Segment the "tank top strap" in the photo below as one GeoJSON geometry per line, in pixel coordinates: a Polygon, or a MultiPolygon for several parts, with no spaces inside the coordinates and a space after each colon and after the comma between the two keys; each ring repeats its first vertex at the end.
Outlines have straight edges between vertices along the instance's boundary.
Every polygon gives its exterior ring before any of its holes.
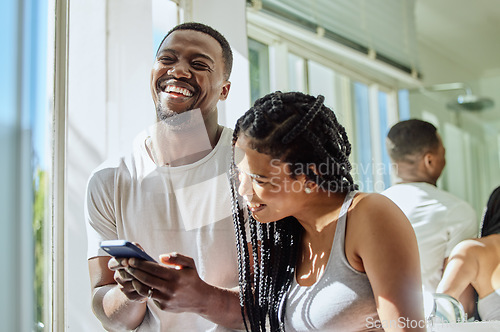
{"type": "Polygon", "coordinates": [[[344,251],[345,235],[347,215],[348,210],[352,203],[353,199],[358,191],[350,191],[346,196],[344,200],[343,204],[339,213],[334,239],[332,247],[332,253],[335,249],[344,251]]]}
{"type": "Polygon", "coordinates": [[[348,193],[345,198],[343,204],[339,213],[339,221],[342,217],[342,219],[346,219],[346,215],[349,208],[355,195],[356,195],[357,191],[352,191],[348,193]]]}

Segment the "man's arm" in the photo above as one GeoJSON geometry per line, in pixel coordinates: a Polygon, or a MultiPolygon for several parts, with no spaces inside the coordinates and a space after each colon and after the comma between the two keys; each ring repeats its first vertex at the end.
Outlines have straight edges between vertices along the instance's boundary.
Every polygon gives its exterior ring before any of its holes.
{"type": "Polygon", "coordinates": [[[123,270],[115,272],[107,268],[111,257],[99,256],[88,260],[89,269],[92,291],[92,308],[96,316],[107,330],[114,331],[133,330],[141,323],[144,318],[146,311],[146,307],[145,298],[136,292],[132,285],[131,280],[128,280],[127,273],[123,270]],[[115,279],[115,275],[118,280],[125,285],[119,285],[115,279]]]}

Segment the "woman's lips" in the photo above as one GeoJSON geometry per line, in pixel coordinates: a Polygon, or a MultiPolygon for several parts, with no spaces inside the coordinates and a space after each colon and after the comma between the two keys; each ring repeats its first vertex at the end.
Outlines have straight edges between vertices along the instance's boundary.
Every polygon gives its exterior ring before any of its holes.
{"type": "Polygon", "coordinates": [[[251,212],[256,212],[260,211],[266,207],[266,205],[264,204],[248,204],[248,206],[251,212]]]}

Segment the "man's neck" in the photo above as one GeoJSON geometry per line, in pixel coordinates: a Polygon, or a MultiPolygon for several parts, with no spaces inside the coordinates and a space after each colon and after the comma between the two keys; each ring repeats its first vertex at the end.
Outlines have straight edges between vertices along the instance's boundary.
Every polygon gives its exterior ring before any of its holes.
{"type": "Polygon", "coordinates": [[[398,183],[398,184],[413,183],[427,183],[434,186],[438,186],[436,185],[438,184],[426,181],[401,181],[399,182],[398,183]]]}
{"type": "Polygon", "coordinates": [[[422,182],[430,184],[436,186],[437,181],[433,181],[433,180],[428,178],[410,175],[406,176],[400,176],[398,173],[398,177],[402,180],[397,183],[417,183],[422,182]]]}
{"type": "Polygon", "coordinates": [[[180,127],[173,127],[159,121],[152,131],[151,139],[147,146],[151,157],[158,166],[163,166],[167,165],[174,166],[179,166],[191,164],[200,160],[209,154],[217,144],[224,128],[216,123],[197,121],[186,126],[180,127]]]}
{"type": "Polygon", "coordinates": [[[436,186],[437,179],[435,179],[428,174],[425,169],[422,165],[422,162],[418,165],[411,165],[404,163],[397,163],[397,170],[396,170],[398,178],[400,179],[399,183],[407,183],[424,182],[436,186]]]}

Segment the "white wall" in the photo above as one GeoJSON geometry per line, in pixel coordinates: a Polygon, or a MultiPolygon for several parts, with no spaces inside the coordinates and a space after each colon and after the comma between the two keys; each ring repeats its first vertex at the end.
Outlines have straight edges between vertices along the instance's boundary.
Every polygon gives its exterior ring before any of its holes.
{"type": "Polygon", "coordinates": [[[442,83],[457,82],[461,82],[477,76],[459,63],[456,62],[452,54],[445,54],[440,50],[436,50],[421,42],[419,42],[418,57],[420,65],[420,69],[423,74],[423,81],[425,86],[442,83]]]}
{"type": "Polygon", "coordinates": [[[463,90],[436,92],[411,91],[410,96],[410,108],[412,117],[421,118],[425,112],[435,115],[440,123],[440,132],[443,136],[446,149],[447,165],[439,184],[445,189],[465,199],[474,206],[479,219],[491,191],[500,185],[500,155],[499,148],[500,126],[500,76],[497,71],[485,73],[481,76],[477,73],[471,72],[466,63],[457,62],[453,54],[448,54],[419,41],[419,52],[420,68],[423,75],[422,85],[427,87],[435,84],[459,82],[467,84],[475,95],[489,97],[495,101],[495,107],[478,112],[471,112],[463,111],[458,115],[454,112],[446,108],[446,103],[464,92],[463,90]]]}
{"type": "MultiPolygon", "coordinates": [[[[87,332],[103,330],[91,311],[90,300],[90,290],[86,254],[87,249],[83,207],[86,183],[91,171],[112,153],[129,146],[134,136],[153,122],[155,114],[149,88],[149,76],[152,63],[152,29],[150,1],[120,0],[72,0],[70,5],[67,135],[65,214],[65,280],[64,291],[66,311],[65,316],[66,330],[87,332]]],[[[232,128],[237,117],[249,107],[249,86],[246,35],[245,0],[193,0],[191,17],[195,20],[212,25],[226,36],[233,48],[235,60],[231,78],[232,86],[228,100],[219,107],[221,122],[232,128]]]]}

